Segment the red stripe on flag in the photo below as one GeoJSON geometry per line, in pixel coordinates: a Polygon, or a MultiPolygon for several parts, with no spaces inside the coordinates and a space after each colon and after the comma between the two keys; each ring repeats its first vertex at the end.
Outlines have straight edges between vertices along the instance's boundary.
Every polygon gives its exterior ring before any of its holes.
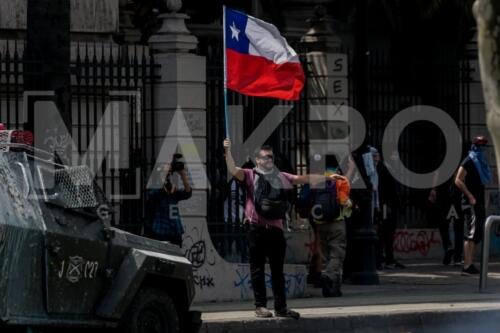
{"type": "Polygon", "coordinates": [[[227,60],[227,87],[231,89],[246,95],[264,97],[272,97],[287,100],[298,100],[305,81],[304,73],[301,64],[290,62],[278,65],[265,58],[258,56],[242,54],[227,48],[226,54],[227,60]]]}

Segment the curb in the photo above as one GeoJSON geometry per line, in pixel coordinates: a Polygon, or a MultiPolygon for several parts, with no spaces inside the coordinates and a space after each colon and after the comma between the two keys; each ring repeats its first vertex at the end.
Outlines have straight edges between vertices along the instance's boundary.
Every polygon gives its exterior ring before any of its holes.
{"type": "Polygon", "coordinates": [[[299,320],[287,319],[255,319],[233,320],[213,321],[203,323],[200,333],[265,333],[269,332],[304,333],[319,333],[334,332],[338,333],[351,332],[386,332],[390,333],[401,332],[410,333],[423,332],[458,333],[483,332],[495,332],[499,330],[500,320],[500,309],[473,309],[475,310],[439,311],[428,311],[384,314],[334,315],[320,317],[306,316],[299,320]]]}

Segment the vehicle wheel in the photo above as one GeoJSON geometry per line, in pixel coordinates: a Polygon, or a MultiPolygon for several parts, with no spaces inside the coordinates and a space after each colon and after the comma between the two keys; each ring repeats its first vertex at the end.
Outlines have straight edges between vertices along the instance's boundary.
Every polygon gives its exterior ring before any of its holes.
{"type": "Polygon", "coordinates": [[[175,305],[171,298],[163,291],[155,289],[142,289],[136,295],[125,317],[122,321],[122,332],[133,333],[179,333],[179,319],[175,305]]]}

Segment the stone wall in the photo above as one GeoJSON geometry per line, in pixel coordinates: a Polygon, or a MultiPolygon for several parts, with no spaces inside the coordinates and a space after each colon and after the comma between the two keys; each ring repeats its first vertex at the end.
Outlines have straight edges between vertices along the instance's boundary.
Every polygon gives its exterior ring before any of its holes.
{"type": "MultiPolygon", "coordinates": [[[[119,0],[71,0],[71,32],[99,33],[104,33],[117,32],[119,25],[119,0]]],[[[0,29],[25,30],[27,23],[27,6],[28,0],[8,0],[6,1],[0,1],[0,29]]]]}

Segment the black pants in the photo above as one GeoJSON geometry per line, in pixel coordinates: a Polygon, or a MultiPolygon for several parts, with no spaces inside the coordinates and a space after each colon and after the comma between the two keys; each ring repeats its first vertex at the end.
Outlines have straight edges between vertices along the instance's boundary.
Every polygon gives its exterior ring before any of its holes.
{"type": "Polygon", "coordinates": [[[453,219],[454,238],[453,245],[449,235],[450,221],[443,219],[439,226],[440,235],[443,243],[443,249],[445,253],[452,248],[454,255],[454,261],[459,262],[462,260],[464,227],[463,221],[460,217],[459,219],[453,219]]]}
{"type": "Polygon", "coordinates": [[[396,230],[397,222],[397,216],[393,212],[383,223],[382,230],[383,228],[383,239],[385,255],[385,262],[388,264],[395,262],[394,253],[394,239],[396,230]]]}
{"type": "Polygon", "coordinates": [[[251,278],[254,294],[256,307],[266,307],[267,305],[265,268],[266,258],[268,258],[271,271],[271,279],[274,298],[274,306],[277,311],[287,308],[285,292],[284,265],[286,246],[283,230],[274,227],[268,228],[255,226],[251,226],[248,235],[248,240],[249,246],[251,278]]]}
{"type": "Polygon", "coordinates": [[[377,266],[380,266],[382,263],[391,264],[395,263],[393,244],[394,244],[394,240],[397,223],[397,211],[393,208],[386,207],[386,212],[381,211],[376,213],[374,218],[374,222],[377,227],[378,240],[376,248],[377,253],[376,258],[377,266]]]}
{"type": "Polygon", "coordinates": [[[442,241],[443,250],[445,254],[449,250],[453,250],[454,255],[453,257],[455,262],[459,262],[462,260],[463,246],[464,225],[463,220],[460,202],[450,202],[443,203],[441,206],[434,209],[440,234],[442,241]],[[454,237],[453,241],[450,239],[449,230],[451,223],[453,223],[454,237]]]}

